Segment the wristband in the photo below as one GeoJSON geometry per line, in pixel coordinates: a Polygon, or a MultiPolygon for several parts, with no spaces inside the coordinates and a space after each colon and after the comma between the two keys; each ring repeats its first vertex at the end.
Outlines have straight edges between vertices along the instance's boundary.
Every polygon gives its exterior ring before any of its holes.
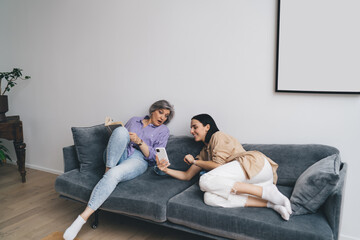
{"type": "Polygon", "coordinates": [[[194,159],[193,164],[197,166],[196,163],[196,159],[195,161],[194,159]]]}

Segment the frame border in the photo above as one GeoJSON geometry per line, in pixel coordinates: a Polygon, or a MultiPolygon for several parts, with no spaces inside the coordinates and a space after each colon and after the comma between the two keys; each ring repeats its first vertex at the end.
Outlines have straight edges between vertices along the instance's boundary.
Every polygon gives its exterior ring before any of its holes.
{"type": "Polygon", "coordinates": [[[279,62],[280,42],[280,21],[281,13],[280,15],[281,9],[281,0],[278,0],[278,12],[277,17],[278,15],[277,24],[277,42],[276,61],[276,67],[275,86],[275,92],[292,93],[303,93],[322,94],[360,94],[360,91],[353,91],[355,92],[349,91],[319,91],[299,90],[281,90],[278,88],[279,76],[279,62]]]}

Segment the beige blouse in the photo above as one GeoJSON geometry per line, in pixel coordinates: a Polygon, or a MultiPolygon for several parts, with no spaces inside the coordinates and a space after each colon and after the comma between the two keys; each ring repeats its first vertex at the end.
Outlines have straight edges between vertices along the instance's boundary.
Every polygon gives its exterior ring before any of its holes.
{"type": "Polygon", "coordinates": [[[212,135],[208,145],[204,147],[196,158],[204,161],[210,160],[222,165],[231,161],[235,160],[239,161],[248,180],[255,176],[261,171],[264,166],[264,158],[267,159],[272,167],[273,173],[273,183],[276,184],[277,180],[277,175],[276,171],[278,167],[276,163],[262,153],[258,151],[246,151],[242,146],[238,140],[231,136],[220,131],[218,131],[212,135]]]}

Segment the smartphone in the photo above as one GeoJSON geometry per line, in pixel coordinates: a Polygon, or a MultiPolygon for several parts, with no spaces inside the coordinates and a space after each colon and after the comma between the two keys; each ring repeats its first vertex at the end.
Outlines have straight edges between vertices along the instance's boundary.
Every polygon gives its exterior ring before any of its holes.
{"type": "Polygon", "coordinates": [[[159,159],[160,160],[165,159],[168,163],[169,161],[166,150],[164,147],[158,147],[160,148],[156,148],[156,152],[159,159]]]}

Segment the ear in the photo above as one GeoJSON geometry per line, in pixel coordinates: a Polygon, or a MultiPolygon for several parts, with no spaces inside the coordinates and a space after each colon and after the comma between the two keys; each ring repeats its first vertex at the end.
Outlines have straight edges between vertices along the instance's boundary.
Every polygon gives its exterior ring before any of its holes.
{"type": "Polygon", "coordinates": [[[205,127],[205,131],[208,132],[210,128],[210,125],[208,123],[205,127]]]}

